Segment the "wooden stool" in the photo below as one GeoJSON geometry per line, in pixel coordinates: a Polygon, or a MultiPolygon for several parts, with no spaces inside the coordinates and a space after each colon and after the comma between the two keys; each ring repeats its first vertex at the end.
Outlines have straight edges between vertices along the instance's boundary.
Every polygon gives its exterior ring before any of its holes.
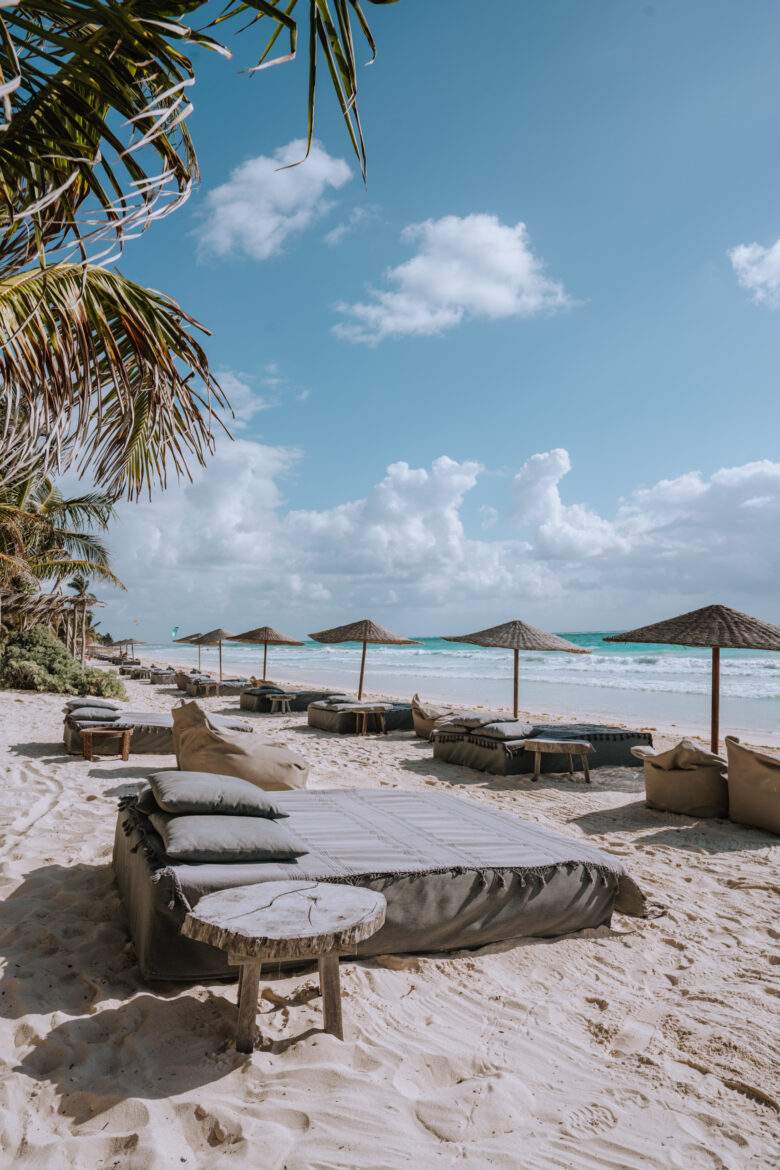
{"type": "Polygon", "coordinates": [[[120,738],[120,753],[123,761],[127,761],[129,757],[129,751],[133,728],[118,728],[102,726],[93,728],[80,730],[83,758],[89,761],[93,761],[93,737],[105,737],[114,736],[120,738]]]}
{"type": "Polygon", "coordinates": [[[275,694],[270,696],[271,710],[271,714],[290,714],[292,697],[285,694],[275,694]]]}
{"type": "Polygon", "coordinates": [[[354,713],[356,718],[356,734],[364,736],[368,733],[368,718],[373,716],[375,721],[375,731],[387,735],[385,713],[392,709],[390,704],[378,704],[369,706],[361,704],[353,707],[342,707],[341,710],[345,713],[354,713]]]}
{"type": "Polygon", "coordinates": [[[525,751],[535,751],[534,771],[532,781],[538,780],[541,769],[541,760],[542,754],[563,754],[567,756],[569,774],[573,775],[572,759],[573,755],[580,755],[585,782],[590,783],[587,755],[596,751],[588,741],[564,740],[559,741],[545,738],[543,739],[529,739],[525,741],[525,751]]]}
{"type": "Polygon", "coordinates": [[[180,931],[186,936],[227,951],[229,963],[239,966],[238,1012],[235,1044],[239,1052],[252,1052],[254,1047],[258,993],[262,964],[286,960],[318,959],[325,1031],[343,1040],[339,969],[339,953],[354,951],[357,944],[375,933],[385,921],[386,901],[381,893],[361,887],[344,884],[297,881],[271,881],[243,887],[227,889],[205,896],[186,917],[180,931]]]}

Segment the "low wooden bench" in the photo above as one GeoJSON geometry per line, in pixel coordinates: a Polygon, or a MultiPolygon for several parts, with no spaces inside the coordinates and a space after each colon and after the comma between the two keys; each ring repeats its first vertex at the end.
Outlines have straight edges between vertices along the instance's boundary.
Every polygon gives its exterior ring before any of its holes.
{"type": "Polygon", "coordinates": [[[386,735],[387,729],[385,716],[388,711],[392,710],[392,704],[379,704],[365,705],[361,704],[353,707],[342,707],[341,710],[345,713],[354,713],[356,717],[356,733],[364,737],[368,732],[368,721],[371,716],[374,720],[375,730],[379,733],[386,735]]]}
{"type": "Polygon", "coordinates": [[[131,740],[133,729],[123,727],[119,728],[104,726],[80,730],[83,758],[89,761],[93,761],[93,737],[104,738],[112,736],[120,738],[120,754],[123,761],[128,761],[131,740]]]}
{"type": "Polygon", "coordinates": [[[242,1053],[254,1051],[259,982],[263,963],[317,959],[324,1013],[325,1031],[343,1040],[339,968],[339,954],[354,951],[357,944],[375,933],[384,923],[387,902],[381,893],[364,887],[309,881],[271,881],[249,886],[223,890],[203,897],[186,917],[181,929],[183,935],[226,951],[230,963],[239,967],[238,1011],[235,1048],[242,1053]]]}
{"type": "Polygon", "coordinates": [[[587,759],[587,755],[595,751],[594,747],[588,741],[540,739],[526,739],[525,744],[525,750],[535,752],[533,781],[538,780],[541,770],[541,760],[542,754],[559,754],[567,756],[569,774],[573,776],[572,756],[580,755],[585,782],[591,783],[587,759]]]}

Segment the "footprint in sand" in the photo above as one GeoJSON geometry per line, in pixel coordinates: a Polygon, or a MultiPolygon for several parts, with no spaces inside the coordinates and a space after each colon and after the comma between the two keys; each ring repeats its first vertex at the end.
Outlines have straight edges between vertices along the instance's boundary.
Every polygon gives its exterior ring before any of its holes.
{"type": "Polygon", "coordinates": [[[617,1119],[613,1112],[605,1106],[597,1104],[590,1104],[573,1109],[563,1121],[563,1127],[574,1136],[595,1134],[614,1127],[617,1123],[617,1119]]]}

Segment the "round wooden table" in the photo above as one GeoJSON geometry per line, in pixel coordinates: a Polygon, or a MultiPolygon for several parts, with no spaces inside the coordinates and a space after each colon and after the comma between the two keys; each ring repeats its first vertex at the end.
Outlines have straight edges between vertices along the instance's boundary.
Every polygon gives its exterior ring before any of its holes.
{"type": "Polygon", "coordinates": [[[123,761],[128,761],[133,728],[124,726],[104,726],[80,729],[80,734],[83,758],[89,761],[93,761],[93,737],[103,738],[113,736],[120,739],[119,752],[123,761]]]}
{"type": "Polygon", "coordinates": [[[239,966],[239,981],[236,1049],[250,1053],[254,1047],[259,981],[263,962],[318,959],[325,1031],[343,1040],[339,969],[339,955],[353,951],[358,943],[372,936],[384,923],[387,902],[382,894],[371,889],[345,884],[298,881],[268,882],[224,890],[203,897],[187,915],[181,929],[183,935],[226,951],[230,964],[239,966]]]}

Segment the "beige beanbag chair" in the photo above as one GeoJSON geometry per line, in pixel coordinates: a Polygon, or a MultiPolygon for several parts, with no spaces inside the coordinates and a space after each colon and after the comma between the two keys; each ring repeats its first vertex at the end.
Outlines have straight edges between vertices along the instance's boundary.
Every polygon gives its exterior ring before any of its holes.
{"type": "Polygon", "coordinates": [[[423,705],[416,693],[411,701],[413,724],[416,735],[421,738],[429,739],[438,720],[453,714],[451,710],[438,710],[427,705],[423,705]]]}
{"type": "Polygon", "coordinates": [[[268,791],[305,788],[309,769],[305,759],[288,749],[271,746],[244,732],[232,732],[215,726],[197,703],[191,702],[176,708],[172,711],[174,745],[178,767],[183,771],[193,771],[238,777],[268,791]]]}
{"type": "Polygon", "coordinates": [[[727,736],[729,808],[729,817],[733,821],[766,830],[775,834],[780,834],[780,759],[758,750],[740,744],[736,737],[727,736]]]}
{"type": "Polygon", "coordinates": [[[643,761],[647,803],[649,807],[700,818],[715,817],[724,818],[728,816],[729,804],[729,788],[725,778],[726,760],[705,750],[688,739],[684,739],[673,748],[658,752],[647,746],[631,747],[632,754],[643,761]]]}

